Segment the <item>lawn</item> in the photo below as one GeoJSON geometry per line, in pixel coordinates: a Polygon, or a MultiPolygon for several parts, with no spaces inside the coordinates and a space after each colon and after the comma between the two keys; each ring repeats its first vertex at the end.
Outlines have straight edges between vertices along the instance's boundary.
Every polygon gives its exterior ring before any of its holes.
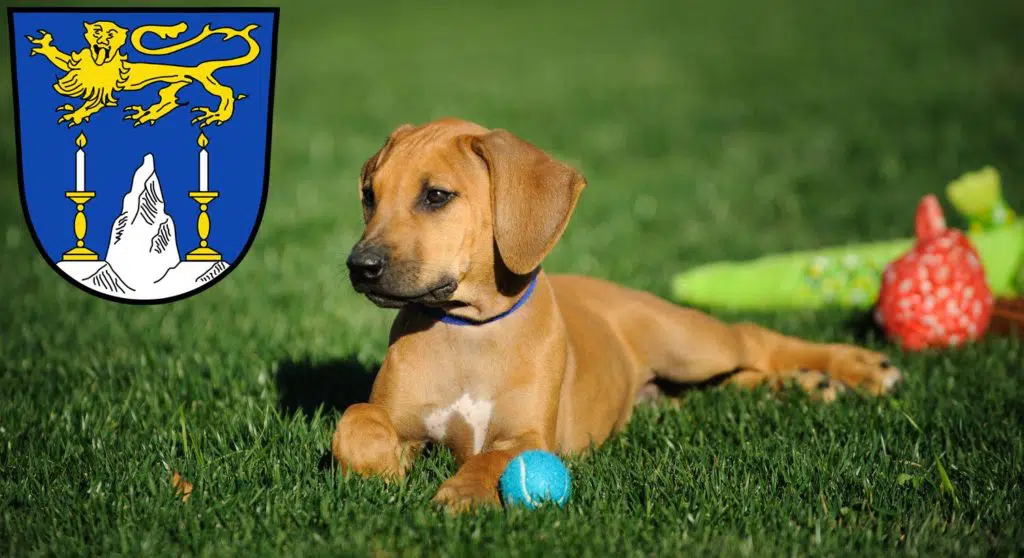
{"type": "MultiPolygon", "coordinates": [[[[323,465],[333,425],[346,404],[362,398],[383,355],[392,311],[378,309],[350,289],[343,259],[361,231],[356,191],[359,167],[397,124],[455,115],[512,131],[582,169],[590,184],[564,237],[544,265],[549,272],[583,272],[667,296],[672,273],[711,260],[910,235],[916,201],[961,173],[990,163],[1000,169],[1011,205],[1024,210],[1024,5],[1017,0],[841,1],[524,2],[463,6],[423,2],[282,2],[270,194],[259,235],[240,267],[214,288],[183,302],[153,307],[119,305],[86,295],[60,278],[39,256],[20,210],[11,108],[0,113],[0,407],[0,553],[11,555],[444,555],[642,556],[657,555],[1019,555],[1024,553],[1024,347],[1019,340],[997,339],[934,354],[902,354],[877,336],[864,342],[891,352],[908,379],[894,398],[874,399],[850,394],[828,406],[791,392],[693,391],[678,409],[665,405],[641,410],[627,429],[589,457],[570,460],[575,494],[565,509],[484,512],[451,517],[428,502],[455,465],[447,450],[433,450],[396,486],[344,476],[323,465]],[[187,504],[175,499],[167,468],[179,470],[196,485],[187,504]]],[[[741,316],[811,339],[854,341],[850,312],[826,311],[741,316]]],[[[0,98],[11,107],[8,55],[4,51],[0,98]]]]}

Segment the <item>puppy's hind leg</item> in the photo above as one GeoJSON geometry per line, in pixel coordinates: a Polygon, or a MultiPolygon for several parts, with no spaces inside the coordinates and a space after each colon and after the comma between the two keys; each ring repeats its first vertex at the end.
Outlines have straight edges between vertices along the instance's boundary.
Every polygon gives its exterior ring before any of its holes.
{"type": "Polygon", "coordinates": [[[860,388],[874,395],[881,395],[890,391],[902,379],[902,375],[885,355],[853,345],[834,343],[817,343],[784,335],[751,323],[741,323],[731,327],[744,347],[746,356],[753,369],[777,373],[795,370],[801,371],[820,371],[850,387],[860,388]]]}
{"type": "Polygon", "coordinates": [[[737,385],[750,387],[763,384],[776,387],[791,379],[800,386],[813,392],[829,389],[829,385],[810,372],[816,371],[851,387],[860,387],[873,394],[881,394],[890,390],[902,377],[884,355],[851,345],[815,343],[784,335],[751,323],[727,324],[699,311],[675,305],[654,296],[643,294],[638,301],[643,311],[636,314],[623,327],[634,349],[658,378],[681,384],[700,384],[720,378],[737,385]]]}

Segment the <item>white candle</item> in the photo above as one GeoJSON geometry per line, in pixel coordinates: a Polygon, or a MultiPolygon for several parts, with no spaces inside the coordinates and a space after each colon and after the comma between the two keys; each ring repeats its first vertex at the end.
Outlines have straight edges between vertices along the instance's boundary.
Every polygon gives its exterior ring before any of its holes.
{"type": "Polygon", "coordinates": [[[196,143],[200,146],[199,159],[199,191],[204,192],[208,191],[208,154],[205,148],[208,144],[208,140],[205,135],[201,132],[196,143]]]}
{"type": "Polygon", "coordinates": [[[78,148],[76,159],[76,192],[85,192],[85,159],[84,150],[78,148]]]}
{"type": "Polygon", "coordinates": [[[205,192],[208,191],[208,154],[205,149],[201,149],[199,157],[199,191],[205,192]]]}
{"type": "Polygon", "coordinates": [[[78,148],[76,155],[76,192],[85,192],[85,156],[83,148],[86,144],[86,138],[81,132],[74,142],[78,148]]]}

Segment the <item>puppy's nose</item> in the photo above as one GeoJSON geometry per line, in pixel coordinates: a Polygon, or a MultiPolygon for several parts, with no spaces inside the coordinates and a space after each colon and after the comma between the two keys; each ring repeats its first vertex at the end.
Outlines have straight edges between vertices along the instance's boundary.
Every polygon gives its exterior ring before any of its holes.
{"type": "Polygon", "coordinates": [[[357,281],[369,282],[378,280],[383,274],[387,266],[388,260],[387,253],[382,249],[375,247],[369,247],[367,248],[358,248],[351,253],[347,260],[347,264],[351,278],[357,281]]]}

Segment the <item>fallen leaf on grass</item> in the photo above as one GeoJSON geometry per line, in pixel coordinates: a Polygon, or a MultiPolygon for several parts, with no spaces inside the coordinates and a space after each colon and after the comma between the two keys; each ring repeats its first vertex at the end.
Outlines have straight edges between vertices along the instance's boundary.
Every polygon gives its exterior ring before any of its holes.
{"type": "Polygon", "coordinates": [[[192,484],[190,483],[176,471],[172,474],[171,483],[176,489],[176,494],[181,496],[182,501],[187,501],[192,493],[192,484]]]}

